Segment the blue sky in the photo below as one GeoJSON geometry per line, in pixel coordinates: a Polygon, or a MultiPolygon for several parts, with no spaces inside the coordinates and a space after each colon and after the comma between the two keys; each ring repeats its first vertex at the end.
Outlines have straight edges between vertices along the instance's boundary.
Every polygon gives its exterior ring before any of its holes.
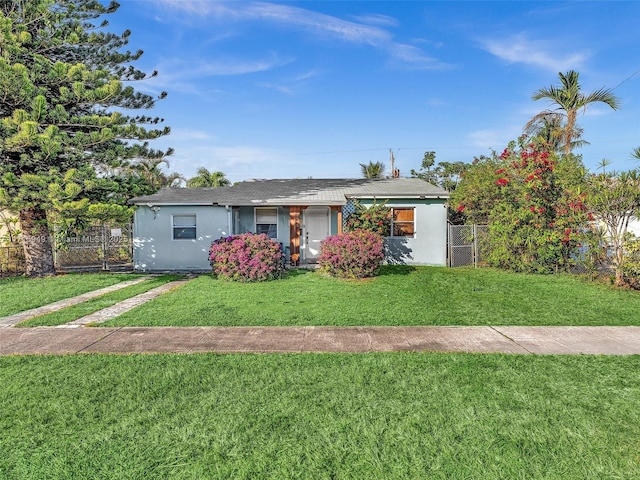
{"type": "Polygon", "coordinates": [[[612,161],[612,168],[624,170],[640,166],[630,155],[640,142],[640,1],[610,2],[313,1],[283,2],[160,0],[121,0],[121,8],[109,18],[111,31],[132,30],[129,48],[146,52],[136,65],[147,72],[158,70],[158,76],[137,86],[150,93],[169,92],[151,113],[162,116],[173,132],[153,146],[176,148],[169,169],[191,177],[200,166],[223,171],[232,182],[253,178],[360,178],[360,163],[389,160],[391,149],[403,177],[413,168],[418,169],[425,151],[436,151],[436,161],[465,161],[503,149],[533,115],[549,107],[547,102],[530,99],[535,90],[558,83],[558,71],[578,70],[584,92],[613,87],[622,104],[617,112],[604,105],[591,107],[578,119],[589,145],[577,150],[588,169],[595,171],[603,158],[612,161]]]}

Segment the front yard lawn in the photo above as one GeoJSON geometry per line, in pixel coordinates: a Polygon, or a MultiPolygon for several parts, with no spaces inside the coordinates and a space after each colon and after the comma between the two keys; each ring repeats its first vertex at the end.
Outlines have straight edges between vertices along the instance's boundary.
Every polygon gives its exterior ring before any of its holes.
{"type": "Polygon", "coordinates": [[[72,306],[19,323],[18,327],[52,326],[61,325],[111,306],[117,303],[148,291],[172,281],[182,279],[183,275],[173,275],[169,274],[154,277],[137,284],[114,291],[72,306]]]}
{"type": "Polygon", "coordinates": [[[285,478],[342,479],[581,479],[640,478],[640,357],[480,355],[458,354],[395,354],[193,355],[95,355],[0,357],[0,452],[0,478],[25,480],[46,478],[137,479],[281,479],[285,478]]]}
{"type": "Polygon", "coordinates": [[[617,289],[570,275],[524,275],[490,269],[386,266],[379,277],[362,281],[348,281],[329,278],[318,273],[301,270],[292,271],[287,279],[261,283],[233,283],[214,279],[208,275],[204,275],[173,291],[103,324],[109,326],[287,326],[385,326],[456,325],[640,325],[640,292],[617,289]]]}
{"type": "Polygon", "coordinates": [[[0,317],[6,316],[41,306],[119,283],[128,280],[133,280],[141,275],[127,273],[117,274],[105,273],[107,274],[68,274],[42,278],[12,277],[0,279],[0,317]]]}

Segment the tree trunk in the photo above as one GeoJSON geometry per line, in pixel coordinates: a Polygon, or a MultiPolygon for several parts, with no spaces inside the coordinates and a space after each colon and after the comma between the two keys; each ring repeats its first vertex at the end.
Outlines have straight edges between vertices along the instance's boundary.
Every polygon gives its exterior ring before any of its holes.
{"type": "Polygon", "coordinates": [[[624,252],[623,245],[617,241],[614,247],[615,269],[615,278],[614,285],[620,287],[624,286],[625,284],[623,267],[624,257],[624,252]]]}
{"type": "Polygon", "coordinates": [[[33,207],[20,210],[19,215],[23,240],[27,276],[34,277],[46,276],[55,274],[52,244],[49,232],[46,211],[39,207],[33,207]]]}

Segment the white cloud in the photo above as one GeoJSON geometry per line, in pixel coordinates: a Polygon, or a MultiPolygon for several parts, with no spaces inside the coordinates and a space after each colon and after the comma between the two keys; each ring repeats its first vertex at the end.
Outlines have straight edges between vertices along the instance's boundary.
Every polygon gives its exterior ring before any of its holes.
{"type": "MultiPolygon", "coordinates": [[[[271,22],[291,28],[300,28],[310,33],[350,43],[370,46],[384,51],[394,59],[420,69],[440,69],[446,67],[444,63],[427,55],[416,46],[395,41],[391,33],[380,26],[345,20],[332,16],[293,6],[262,2],[239,2],[179,0],[155,0],[156,4],[191,15],[215,17],[220,20],[241,22],[256,21],[271,22]]],[[[395,20],[381,15],[369,15],[363,20],[378,25],[390,26],[395,20]]]]}
{"type": "Polygon", "coordinates": [[[452,68],[452,65],[447,65],[436,59],[426,55],[418,48],[414,46],[405,44],[392,43],[385,48],[395,60],[405,63],[408,66],[420,69],[436,69],[438,70],[452,68]]]}
{"type": "Polygon", "coordinates": [[[568,53],[562,54],[558,48],[559,43],[542,40],[537,41],[529,39],[524,32],[513,36],[496,39],[485,39],[480,41],[482,48],[501,59],[510,63],[523,63],[555,72],[581,69],[588,57],[587,53],[583,52],[568,53]]]}
{"type": "Polygon", "coordinates": [[[288,163],[280,152],[270,149],[248,145],[212,145],[210,140],[205,139],[201,142],[196,139],[181,138],[179,142],[174,142],[175,154],[170,158],[171,170],[180,172],[187,177],[193,176],[199,167],[220,170],[232,181],[248,178],[270,178],[274,176],[273,172],[278,171],[284,163],[288,163]]]}
{"type": "Polygon", "coordinates": [[[323,73],[319,70],[317,69],[313,69],[299,74],[294,78],[294,81],[298,82],[302,82],[307,80],[318,76],[322,74],[323,73]]]}
{"type": "Polygon", "coordinates": [[[161,62],[153,68],[159,72],[158,76],[139,83],[150,92],[158,93],[166,89],[197,95],[211,96],[213,94],[225,94],[222,90],[212,89],[209,85],[205,91],[202,86],[197,84],[199,80],[210,77],[244,75],[268,71],[281,67],[293,61],[291,58],[283,59],[274,54],[264,58],[251,60],[234,58],[220,58],[212,60],[197,59],[197,60],[172,58],[161,62]]]}
{"type": "Polygon", "coordinates": [[[378,14],[367,14],[353,17],[357,22],[372,25],[392,27],[397,27],[400,25],[397,19],[386,15],[378,14]]]}
{"type": "Polygon", "coordinates": [[[284,94],[292,96],[299,92],[299,90],[307,84],[307,81],[321,74],[320,70],[315,69],[297,74],[291,78],[282,80],[278,83],[263,83],[259,84],[264,88],[272,89],[284,94]]]}
{"type": "Polygon", "coordinates": [[[291,63],[292,59],[280,59],[276,54],[272,54],[267,58],[251,60],[232,58],[217,59],[209,61],[199,60],[196,62],[189,60],[172,60],[158,67],[164,69],[177,72],[175,76],[193,78],[197,78],[217,76],[241,75],[267,71],[291,63]]]}
{"type": "Polygon", "coordinates": [[[223,2],[200,0],[155,0],[152,2],[159,6],[165,7],[192,15],[200,16],[219,15],[227,14],[230,9],[226,8],[223,2]]]}

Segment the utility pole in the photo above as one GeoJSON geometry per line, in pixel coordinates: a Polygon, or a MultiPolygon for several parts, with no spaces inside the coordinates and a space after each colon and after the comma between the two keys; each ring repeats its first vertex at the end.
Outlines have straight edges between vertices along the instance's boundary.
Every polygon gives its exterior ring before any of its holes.
{"type": "Polygon", "coordinates": [[[390,153],[391,173],[391,177],[394,178],[395,178],[395,160],[393,151],[390,147],[389,151],[390,153]]]}

